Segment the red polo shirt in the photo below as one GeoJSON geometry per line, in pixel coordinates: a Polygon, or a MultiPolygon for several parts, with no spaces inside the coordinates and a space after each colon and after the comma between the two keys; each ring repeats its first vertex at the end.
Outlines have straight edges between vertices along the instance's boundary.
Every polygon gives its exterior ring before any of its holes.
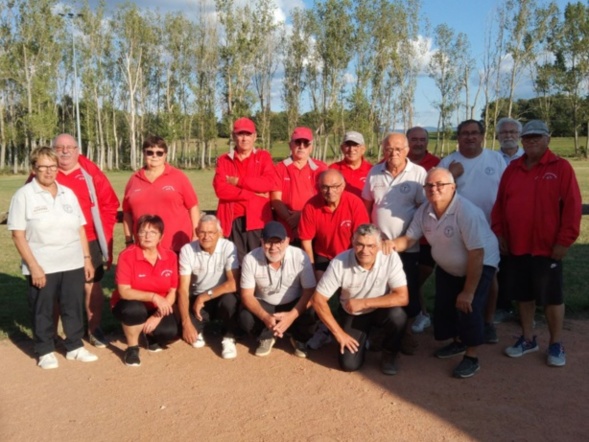
{"type": "Polygon", "coordinates": [[[370,222],[366,208],[362,200],[351,192],[343,191],[338,207],[333,211],[326,205],[322,195],[317,195],[311,198],[304,206],[298,229],[300,240],[313,240],[313,250],[315,254],[332,259],[338,254],[350,248],[354,231],[362,224],[370,222]]]}
{"type": "MultiPolygon", "coordinates": [[[[134,289],[154,293],[162,297],[166,297],[170,289],[178,287],[178,272],[177,257],[175,253],[162,247],[158,247],[159,257],[154,266],[143,257],[143,250],[137,245],[131,245],[120,253],[117,264],[116,271],[116,284],[130,285],[134,289]]],[[[111,300],[111,308],[114,308],[117,303],[121,298],[117,288],[114,290],[111,300]]],[[[150,309],[157,308],[150,302],[146,302],[146,306],[150,309]]]]}
{"type": "Polygon", "coordinates": [[[327,169],[327,165],[319,160],[309,159],[307,163],[303,168],[299,169],[290,156],[276,165],[276,170],[278,177],[282,194],[281,200],[290,210],[301,211],[304,205],[310,198],[318,193],[317,182],[320,173],[327,169]]]}
{"type": "Polygon", "coordinates": [[[373,165],[367,161],[363,159],[359,168],[353,169],[347,164],[343,160],[330,165],[329,168],[339,170],[342,174],[346,182],[346,190],[360,197],[368,174],[373,165]]]}
{"type": "Polygon", "coordinates": [[[438,165],[441,160],[437,157],[426,151],[426,153],[422,160],[419,162],[414,162],[422,167],[427,171],[438,165]]]}

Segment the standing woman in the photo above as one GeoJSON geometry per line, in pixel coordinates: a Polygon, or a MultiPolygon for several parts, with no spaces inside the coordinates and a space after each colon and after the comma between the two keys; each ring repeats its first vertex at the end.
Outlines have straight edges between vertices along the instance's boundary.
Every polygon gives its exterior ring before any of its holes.
{"type": "Polygon", "coordinates": [[[139,366],[139,337],[144,332],[148,342],[148,350],[155,352],[162,350],[162,346],[177,338],[179,332],[178,323],[173,312],[178,282],[178,267],[176,254],[162,246],[164,224],[160,216],[154,215],[142,215],[136,225],[137,242],[124,249],[119,256],[116,272],[117,289],[113,293],[111,304],[113,315],[121,322],[128,346],[123,358],[125,364],[131,366],[139,366]]]}
{"type": "Polygon", "coordinates": [[[160,215],[166,227],[166,234],[162,241],[162,246],[167,249],[171,249],[178,254],[182,246],[195,239],[195,230],[198,224],[199,217],[198,198],[189,180],[183,172],[166,163],[168,148],[164,140],[157,136],[150,136],[143,142],[144,167],[132,175],[125,189],[123,204],[123,223],[126,245],[132,244],[134,228],[140,216],[147,214],[160,215]]]}
{"type": "Polygon", "coordinates": [[[83,347],[84,324],[83,320],[84,302],[84,283],[94,277],[94,270],[90,258],[89,248],[84,228],[86,223],[75,194],[70,189],[57,184],[58,159],[54,150],[48,147],[40,147],[31,152],[30,163],[34,179],[16,192],[11,201],[8,219],[8,229],[12,231],[12,238],[22,259],[22,270],[29,284],[28,298],[32,316],[34,349],[39,358],[38,365],[44,369],[58,368],[58,361],[54,353],[55,347],[54,340],[55,336],[54,309],[58,302],[65,335],[66,359],[90,362],[99,359],[83,347]]]}

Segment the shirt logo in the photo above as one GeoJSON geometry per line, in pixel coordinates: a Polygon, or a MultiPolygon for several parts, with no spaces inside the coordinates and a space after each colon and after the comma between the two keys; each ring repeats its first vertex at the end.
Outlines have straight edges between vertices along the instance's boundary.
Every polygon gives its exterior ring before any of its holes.
{"type": "Polygon", "coordinates": [[[352,221],[350,220],[345,220],[340,223],[340,227],[344,227],[351,228],[352,226],[352,221]]]}
{"type": "Polygon", "coordinates": [[[166,269],[161,272],[161,276],[165,277],[169,277],[173,274],[172,270],[166,269]]]}
{"type": "Polygon", "coordinates": [[[167,185],[163,187],[162,186],[162,190],[167,191],[175,191],[175,188],[171,185],[167,185]]]}
{"type": "Polygon", "coordinates": [[[411,188],[410,184],[404,183],[400,186],[400,192],[403,194],[407,194],[410,192],[411,188]]]}
{"type": "Polygon", "coordinates": [[[542,179],[547,180],[553,180],[558,179],[557,175],[551,172],[546,172],[542,178],[542,179]]]}
{"type": "Polygon", "coordinates": [[[33,214],[36,214],[48,212],[48,207],[46,206],[38,206],[33,208],[33,214]]]}
{"type": "Polygon", "coordinates": [[[73,208],[72,206],[68,204],[65,204],[62,206],[64,211],[67,213],[73,213],[73,208]]]}
{"type": "Polygon", "coordinates": [[[484,169],[484,173],[489,176],[494,175],[495,173],[495,169],[491,167],[487,167],[484,169]]]}
{"type": "Polygon", "coordinates": [[[454,236],[454,228],[451,226],[447,226],[444,230],[444,235],[448,238],[450,238],[454,236]]]}

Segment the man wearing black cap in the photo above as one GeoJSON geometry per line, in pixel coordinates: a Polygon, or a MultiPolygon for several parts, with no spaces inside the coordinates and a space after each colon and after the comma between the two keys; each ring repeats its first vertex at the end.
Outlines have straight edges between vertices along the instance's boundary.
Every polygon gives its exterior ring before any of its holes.
{"type": "Polygon", "coordinates": [[[506,356],[516,358],[539,349],[533,330],[534,315],[537,303],[543,305],[550,334],[547,361],[547,365],[559,367],[567,363],[561,339],[564,317],[564,304],[562,286],[563,273],[562,260],[579,235],[582,207],[580,190],[572,167],[569,162],[555,155],[549,150],[550,134],[545,122],[531,119],[524,127],[521,134],[524,155],[510,163],[501,180],[496,201],[492,213],[492,227],[499,240],[500,250],[506,257],[506,269],[509,291],[518,303],[522,330],[522,334],[514,345],[505,349],[506,356]]]}
{"type": "Polygon", "coordinates": [[[297,357],[306,357],[305,342],[311,337],[315,323],[307,308],[316,285],[316,281],[309,258],[301,249],[290,246],[284,226],[277,221],[269,221],[262,231],[262,245],[246,255],[242,263],[241,282],[241,298],[244,308],[240,313],[240,321],[244,330],[251,334],[257,335],[259,343],[255,352],[256,356],[267,356],[278,338],[282,338],[288,330],[297,357]]]}

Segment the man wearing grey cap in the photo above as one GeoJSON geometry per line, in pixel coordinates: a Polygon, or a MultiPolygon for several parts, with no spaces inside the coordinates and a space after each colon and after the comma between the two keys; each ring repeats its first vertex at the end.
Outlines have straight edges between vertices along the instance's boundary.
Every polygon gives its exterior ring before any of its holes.
{"type": "Polygon", "coordinates": [[[531,120],[524,126],[521,136],[524,153],[522,157],[510,163],[501,180],[496,201],[492,211],[492,228],[498,238],[502,254],[507,255],[506,269],[509,291],[518,303],[522,330],[522,334],[514,345],[504,349],[507,356],[516,358],[539,349],[533,330],[534,315],[537,303],[544,307],[550,335],[547,358],[547,365],[559,367],[566,364],[565,352],[562,343],[562,333],[564,317],[563,282],[562,260],[579,235],[582,210],[582,201],[579,186],[572,167],[569,162],[557,156],[549,148],[550,134],[545,122],[538,120],[531,120]]]}
{"type": "Polygon", "coordinates": [[[328,167],[338,170],[343,175],[346,182],[345,190],[353,193],[360,197],[367,176],[372,166],[373,165],[364,159],[364,154],[366,149],[363,135],[355,131],[350,131],[345,133],[344,138],[340,147],[344,158],[340,161],[332,164],[328,167]]]}
{"type": "Polygon", "coordinates": [[[302,358],[306,357],[306,348],[304,343],[311,337],[314,327],[314,320],[307,307],[316,285],[313,269],[307,254],[297,247],[290,246],[284,225],[275,221],[269,221],[262,231],[261,246],[246,255],[242,263],[241,282],[241,300],[244,308],[240,313],[240,322],[244,330],[250,334],[257,335],[259,343],[255,352],[256,356],[267,356],[278,338],[282,338],[287,332],[291,335],[290,339],[295,351],[295,355],[302,358]]]}

